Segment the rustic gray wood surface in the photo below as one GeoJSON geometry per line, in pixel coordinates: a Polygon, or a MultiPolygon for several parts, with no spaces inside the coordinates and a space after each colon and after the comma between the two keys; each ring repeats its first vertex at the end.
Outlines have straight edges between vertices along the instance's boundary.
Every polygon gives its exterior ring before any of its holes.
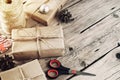
{"type": "MultiPolygon", "coordinates": [[[[65,56],[56,58],[54,58],[60,60],[60,62],[65,66],[74,69],[79,70],[83,70],[83,71],[92,73],[97,75],[95,77],[87,76],[76,76],[70,79],[71,80],[116,80],[120,80],[119,75],[120,67],[119,62],[120,64],[120,60],[116,59],[115,54],[118,52],[120,52],[120,48],[115,48],[113,51],[112,49],[117,46],[117,44],[120,40],[120,0],[68,0],[68,1],[64,7],[62,8],[68,8],[68,9],[73,15],[74,18],[75,16],[75,20],[70,23],[67,24],[58,22],[56,19],[53,20],[50,25],[53,26],[58,25],[58,24],[63,26],[65,41],[66,51],[65,56]],[[102,56],[107,53],[108,52],[108,54],[89,67],[87,69],[86,67],[93,62],[102,56]],[[70,51],[69,48],[71,47],[74,49],[70,51]],[[111,52],[108,51],[110,51],[111,49],[111,52]]],[[[44,71],[46,71],[48,68],[47,64],[50,59],[55,59],[53,58],[44,58],[46,59],[41,59],[39,60],[41,64],[44,71]]],[[[37,25],[41,25],[41,24],[37,22],[30,19],[29,19],[27,24],[28,24],[29,28],[30,26],[32,27],[37,25]]],[[[73,75],[62,75],[58,78],[54,80],[66,80],[73,75]]]]}
{"type": "Polygon", "coordinates": [[[120,60],[116,59],[115,53],[116,53],[120,52],[120,48],[118,48],[116,49],[111,52],[106,56],[100,60],[98,62],[94,64],[86,70],[84,71],[87,72],[95,73],[97,75],[95,77],[87,76],[82,76],[82,75],[74,77],[75,78],[69,79],[72,80],[120,80],[120,60]]]}
{"type": "MultiPolygon", "coordinates": [[[[94,61],[98,59],[100,57],[105,54],[112,49],[117,46],[117,44],[120,40],[119,36],[120,30],[119,26],[120,20],[119,15],[120,17],[120,1],[118,0],[73,0],[69,0],[65,7],[68,7],[69,11],[71,11],[73,15],[76,19],[72,22],[68,24],[62,24],[63,26],[65,38],[66,48],[66,55],[63,57],[58,58],[62,63],[64,65],[73,69],[75,69],[79,70],[84,69],[84,67],[90,64],[94,61]],[[69,47],[73,47],[73,51],[69,51],[68,49],[69,47]],[[73,5],[71,6],[69,8],[69,5],[73,5]]],[[[88,78],[85,78],[85,80],[89,80],[91,78],[91,80],[99,80],[100,78],[100,76],[95,73],[96,75],[95,79],[91,77],[88,78]]],[[[66,76],[64,75],[55,80],[65,80],[70,76],[66,76]]],[[[84,76],[80,77],[76,77],[71,79],[76,80],[84,80],[84,76]]],[[[94,71],[90,70],[92,71],[87,71],[93,73],[94,73],[94,71]]],[[[117,54],[115,53],[113,53],[113,55],[117,54]]],[[[98,70],[97,68],[93,70],[98,70]]],[[[100,65],[98,64],[98,66],[102,66],[100,65]]],[[[109,75],[106,76],[110,76],[110,73],[109,75]]],[[[116,61],[116,58],[114,57],[115,59],[116,61]]],[[[99,59],[98,63],[100,61],[99,59]]],[[[102,76],[103,73],[101,73],[102,76]]],[[[119,53],[119,48],[118,51],[119,53]]],[[[105,79],[100,79],[103,80],[105,79]]],[[[110,79],[113,80],[115,79],[110,79]]],[[[97,64],[96,62],[95,64],[97,64]]],[[[101,71],[102,72],[102,68],[101,71]]],[[[103,71],[104,73],[104,70],[103,71]]]]}

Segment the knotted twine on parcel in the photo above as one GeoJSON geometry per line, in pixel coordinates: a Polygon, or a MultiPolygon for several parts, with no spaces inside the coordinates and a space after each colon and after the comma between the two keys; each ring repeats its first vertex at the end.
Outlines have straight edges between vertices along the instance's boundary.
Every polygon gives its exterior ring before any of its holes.
{"type": "Polygon", "coordinates": [[[19,60],[32,59],[47,57],[51,57],[60,56],[64,55],[65,50],[63,49],[65,49],[64,44],[63,31],[61,26],[50,27],[50,26],[48,27],[42,27],[28,28],[18,29],[14,29],[12,32],[12,39],[14,40],[13,43],[12,49],[12,53],[15,58],[19,60]]]}
{"type": "Polygon", "coordinates": [[[43,71],[38,61],[39,60],[34,60],[32,61],[27,63],[23,65],[17,67],[4,72],[0,73],[1,80],[47,80],[43,71]]]}
{"type": "Polygon", "coordinates": [[[27,1],[24,5],[24,9],[25,13],[33,19],[45,25],[49,25],[55,16],[57,12],[58,11],[59,11],[68,0],[27,0],[27,1]],[[43,5],[47,5],[49,9],[49,12],[45,14],[41,13],[40,12],[39,8],[43,5]]]}

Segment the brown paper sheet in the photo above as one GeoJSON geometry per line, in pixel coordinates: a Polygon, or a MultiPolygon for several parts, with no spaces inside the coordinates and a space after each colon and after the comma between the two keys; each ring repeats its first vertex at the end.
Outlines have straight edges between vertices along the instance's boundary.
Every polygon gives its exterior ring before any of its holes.
{"type": "Polygon", "coordinates": [[[47,80],[43,71],[42,70],[42,69],[38,61],[39,60],[34,60],[32,61],[27,63],[21,66],[19,66],[17,67],[4,72],[0,73],[0,76],[2,80],[47,80]]]}
{"type": "Polygon", "coordinates": [[[64,54],[65,49],[64,44],[63,31],[61,26],[56,26],[54,27],[38,27],[32,28],[20,29],[16,29],[12,31],[12,39],[14,40],[12,48],[12,54],[16,57],[14,58],[22,60],[25,59],[34,59],[39,58],[50,57],[63,56],[64,54]]]}
{"type": "Polygon", "coordinates": [[[34,0],[30,0],[29,2],[28,0],[24,6],[25,12],[31,17],[35,20],[39,22],[40,22],[45,25],[49,25],[50,23],[53,19],[54,18],[57,11],[62,8],[62,6],[68,1],[66,0],[48,0],[50,1],[46,0],[36,0],[38,1],[34,0]],[[47,14],[43,14],[39,12],[39,7],[42,5],[44,4],[48,5],[48,6],[50,10],[47,14]],[[31,1],[31,5],[30,3],[31,1]],[[35,6],[36,5],[38,6],[35,6]]]}

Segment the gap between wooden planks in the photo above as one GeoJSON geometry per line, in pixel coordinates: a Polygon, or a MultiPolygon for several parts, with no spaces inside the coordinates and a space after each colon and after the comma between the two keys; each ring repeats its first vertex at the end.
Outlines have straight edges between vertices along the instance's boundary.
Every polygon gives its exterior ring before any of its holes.
{"type": "Polygon", "coordinates": [[[96,0],[98,1],[94,0],[84,0],[71,7],[69,9],[73,14],[74,17],[76,17],[75,21],[70,24],[66,25],[63,26],[65,26],[64,28],[65,32],[63,33],[67,34],[64,36],[69,39],[71,38],[75,38],[76,37],[71,37],[71,33],[73,36],[73,32],[75,35],[77,32],[78,36],[80,32],[94,24],[98,22],[106,16],[108,15],[119,8],[120,6],[119,7],[120,1],[118,0],[108,0],[110,1],[106,0],[96,0]]]}
{"type": "MultiPolygon", "coordinates": [[[[115,46],[116,46],[117,42],[118,40],[119,42],[119,23],[120,19],[119,18],[115,18],[112,16],[113,12],[116,13],[118,13],[113,11],[116,11],[119,7],[120,9],[120,1],[118,0],[84,0],[78,3],[75,2],[78,1],[80,0],[69,0],[67,5],[69,6],[70,4],[68,3],[74,4],[73,6],[69,7],[68,9],[72,12],[74,17],[77,17],[74,22],[72,22],[69,24],[62,24],[63,26],[65,36],[66,48],[66,53],[64,57],[56,58],[59,59],[62,63],[62,64],[68,67],[80,70],[81,69],[85,67],[83,66],[81,66],[82,61],[85,61],[87,66],[89,64],[98,58],[106,52],[115,46]],[[75,49],[73,51],[69,52],[68,47],[71,46],[75,49]],[[90,25],[91,27],[91,28],[86,30],[84,33],[80,34],[81,31],[89,27],[90,25]],[[77,3],[75,4],[73,3],[77,3]],[[102,19],[104,20],[101,20],[102,19]],[[96,23],[97,22],[99,23],[96,23]],[[117,27],[114,27],[115,26],[117,27]]],[[[44,63],[42,66],[44,70],[48,70],[47,69],[46,63],[51,59],[41,59],[40,62],[41,64],[44,63]]],[[[55,80],[65,80],[70,76],[66,75],[68,76],[62,75],[64,76],[61,76],[57,79],[55,80]]],[[[53,25],[57,25],[56,22],[58,21],[54,20],[52,24],[53,25]]],[[[34,25],[41,25],[38,23],[34,25]]]]}
{"type": "Polygon", "coordinates": [[[86,70],[84,71],[87,72],[95,73],[97,75],[94,77],[88,76],[84,76],[80,75],[82,76],[77,76],[69,80],[120,80],[120,60],[116,58],[115,54],[116,56],[116,53],[120,52],[120,47],[118,48],[117,48],[111,52],[106,56],[102,59],[96,63],[94,64],[86,70]]]}
{"type": "MultiPolygon", "coordinates": [[[[111,1],[106,0],[102,1],[99,4],[99,0],[97,3],[95,0],[91,0],[91,2],[88,0],[87,0],[86,1],[86,5],[88,5],[90,4],[87,4],[87,1],[90,3],[94,2],[92,6],[97,6],[101,4],[103,5],[102,7],[98,8],[97,7],[95,11],[93,11],[94,9],[90,12],[89,10],[89,13],[84,10],[80,7],[80,4],[84,4],[84,7],[87,7],[85,6],[85,2],[77,4],[77,6],[70,7],[69,10],[71,10],[73,14],[77,14],[79,16],[81,13],[77,11],[75,13],[74,9],[78,10],[79,9],[81,8],[82,9],[84,13],[83,14],[85,13],[90,16],[91,17],[85,16],[81,18],[83,19],[79,18],[77,18],[77,23],[75,19],[75,21],[69,24],[65,25],[63,24],[64,27],[65,39],[67,47],[70,46],[72,46],[76,49],[72,52],[66,52],[66,56],[64,57],[58,58],[65,66],[80,70],[81,68],[82,70],[83,66],[81,66],[81,62],[84,61],[85,61],[87,65],[89,64],[101,56],[115,46],[119,40],[119,38],[120,36],[118,36],[119,28],[118,29],[120,19],[118,18],[113,17],[113,14],[118,14],[119,16],[119,11],[118,9],[120,8],[119,3],[120,3],[119,1],[115,1],[111,0],[111,1]],[[86,29],[83,27],[89,27],[85,25],[93,25],[92,28],[89,29],[85,32],[81,34],[79,34],[81,30],[82,30],[86,29]],[[83,25],[81,25],[81,21],[84,21],[83,25]],[[93,15],[92,14],[92,13],[96,13],[97,14],[93,15]],[[97,23],[95,22],[99,21],[100,20],[101,20],[101,21],[97,23]],[[105,17],[102,21],[101,19],[104,18],[102,17],[105,17]],[[103,12],[98,12],[99,10],[103,12]],[[114,9],[112,8],[117,7],[114,9]],[[79,8],[78,6],[79,4],[79,8]],[[106,17],[104,16],[108,16],[106,17]],[[111,10],[112,9],[114,10],[111,10]],[[98,16],[99,15],[101,16],[98,16]],[[91,19],[92,18],[94,19],[91,19]],[[94,24],[95,23],[97,24],[94,24]]],[[[60,77],[56,80],[65,80],[70,76],[64,76],[66,75],[60,77]]],[[[90,8],[90,10],[94,7],[89,7],[88,9],[86,8],[88,11],[90,8]]]]}

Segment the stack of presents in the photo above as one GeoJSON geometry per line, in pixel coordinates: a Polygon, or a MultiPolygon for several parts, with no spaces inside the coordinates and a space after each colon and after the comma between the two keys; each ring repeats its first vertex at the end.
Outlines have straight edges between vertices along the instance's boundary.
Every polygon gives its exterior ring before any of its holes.
{"type": "Polygon", "coordinates": [[[60,8],[65,4],[67,0],[27,0],[27,1],[24,5],[24,10],[25,12],[28,16],[29,17],[45,25],[45,27],[41,26],[36,26],[31,28],[13,29],[11,33],[11,37],[13,41],[12,44],[12,50],[11,55],[13,55],[16,61],[17,60],[30,60],[30,59],[34,61],[32,61],[22,65],[0,73],[1,80],[47,80],[45,75],[42,69],[38,60],[37,59],[44,58],[52,57],[63,56],[65,52],[64,39],[63,35],[63,31],[62,26],[58,25],[59,26],[49,26],[50,22],[52,21],[55,16],[55,15],[60,8]],[[45,2],[49,7],[49,13],[47,8],[46,11],[47,13],[40,13],[39,9],[38,8],[42,5],[44,4],[45,2]],[[37,60],[33,60],[34,59],[36,59],[37,60]]]}

